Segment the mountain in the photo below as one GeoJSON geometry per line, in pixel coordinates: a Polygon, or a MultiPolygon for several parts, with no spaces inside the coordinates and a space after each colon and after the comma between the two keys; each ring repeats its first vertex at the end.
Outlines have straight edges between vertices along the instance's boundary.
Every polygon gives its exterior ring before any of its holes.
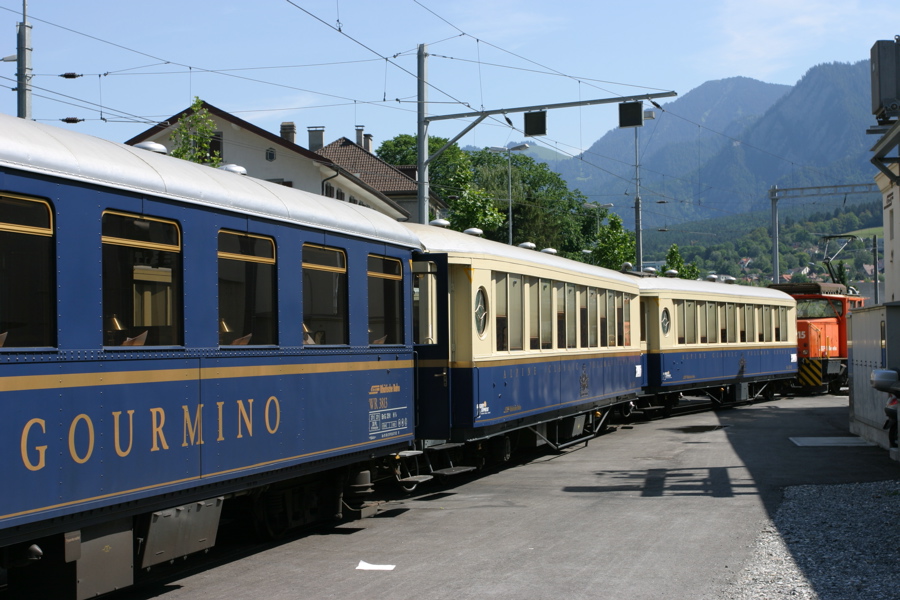
{"type": "MultiPolygon", "coordinates": [[[[871,124],[869,62],[861,61],[855,64],[835,63],[813,66],[795,86],[770,84],[740,76],[706,83],[655,110],[656,120],[648,120],[638,132],[640,153],[642,212],[645,229],[769,208],[768,190],[771,186],[796,187],[871,182],[873,173],[865,130],[871,124]]],[[[612,202],[627,224],[633,224],[634,176],[634,130],[616,129],[607,133],[580,156],[563,160],[547,160],[549,166],[563,176],[571,188],[577,188],[593,201],[612,202]]]]}

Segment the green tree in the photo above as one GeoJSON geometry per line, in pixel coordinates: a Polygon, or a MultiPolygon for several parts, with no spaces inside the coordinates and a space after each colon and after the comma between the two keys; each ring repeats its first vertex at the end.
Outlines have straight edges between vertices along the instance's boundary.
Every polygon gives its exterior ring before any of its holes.
{"type": "Polygon", "coordinates": [[[169,137],[174,144],[170,156],[215,167],[221,166],[221,157],[218,152],[210,152],[210,145],[215,135],[216,125],[199,96],[195,98],[189,110],[178,122],[169,137]]]}
{"type": "MultiPolygon", "coordinates": [[[[487,232],[495,230],[504,222],[497,209],[489,199],[481,195],[472,185],[472,167],[468,154],[460,149],[456,144],[452,144],[429,164],[429,186],[431,191],[443,199],[448,205],[451,228],[461,231],[471,227],[477,227],[487,232]]],[[[384,141],[375,153],[382,160],[392,165],[416,165],[418,156],[417,138],[408,134],[400,134],[389,140],[384,141]]],[[[449,142],[446,138],[429,137],[429,155],[433,155],[449,142]]]]}
{"type": "Polygon", "coordinates": [[[593,248],[589,258],[592,264],[614,270],[620,270],[623,264],[635,260],[636,254],[636,249],[634,232],[627,230],[623,227],[622,219],[614,213],[608,213],[605,224],[601,224],[601,229],[597,244],[593,248]]]}
{"type": "MultiPolygon", "coordinates": [[[[582,250],[590,247],[595,231],[595,215],[585,208],[586,197],[578,191],[569,190],[564,180],[544,163],[539,163],[527,155],[494,153],[485,149],[470,153],[474,184],[496,199],[500,212],[506,214],[509,210],[509,189],[512,188],[513,243],[532,242],[540,248],[554,247],[560,255],[579,260],[585,260],[582,250]]],[[[501,228],[488,235],[493,239],[504,242],[508,240],[508,228],[501,228]]]]}
{"type": "Polygon", "coordinates": [[[678,272],[678,278],[693,280],[700,278],[700,270],[695,263],[685,263],[679,251],[677,244],[672,244],[667,253],[665,263],[663,267],[663,272],[670,270],[674,270],[678,272]]]}
{"type": "Polygon", "coordinates": [[[457,196],[448,199],[450,228],[460,232],[470,228],[476,227],[486,231],[495,231],[506,222],[506,215],[499,211],[493,199],[484,190],[469,188],[457,196]]]}

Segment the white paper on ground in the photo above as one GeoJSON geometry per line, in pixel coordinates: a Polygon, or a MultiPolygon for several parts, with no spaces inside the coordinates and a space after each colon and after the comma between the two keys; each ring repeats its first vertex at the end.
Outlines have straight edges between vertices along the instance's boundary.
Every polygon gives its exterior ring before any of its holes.
{"type": "Polygon", "coordinates": [[[395,565],[376,565],[367,563],[361,560],[356,568],[358,570],[385,570],[387,571],[394,570],[395,565]]]}

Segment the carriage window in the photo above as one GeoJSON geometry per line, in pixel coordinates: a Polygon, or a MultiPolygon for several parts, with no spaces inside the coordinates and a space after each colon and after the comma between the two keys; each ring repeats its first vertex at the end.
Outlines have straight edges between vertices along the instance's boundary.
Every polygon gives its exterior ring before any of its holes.
{"type": "Polygon", "coordinates": [[[598,290],[598,306],[600,315],[599,320],[599,342],[602,347],[608,347],[608,329],[609,325],[607,299],[608,292],[605,290],[598,290]]]}
{"type": "Polygon", "coordinates": [[[756,341],[756,311],[754,305],[745,305],[745,314],[747,335],[746,340],[752,342],[756,341]]]}
{"type": "Polygon", "coordinates": [[[368,307],[369,311],[368,332],[370,344],[403,344],[403,307],[402,296],[403,278],[401,262],[397,259],[368,255],[368,307]]]}
{"type": "MultiPolygon", "coordinates": [[[[418,344],[433,344],[438,342],[437,325],[437,269],[434,262],[415,262],[413,266],[413,315],[414,341],[418,344]]],[[[484,334],[486,323],[486,295],[482,295],[482,307],[479,311],[477,300],[475,310],[476,329],[479,336],[484,334]]]]}
{"type": "Polygon", "coordinates": [[[56,311],[54,246],[52,213],[49,203],[0,194],[0,347],[43,347],[56,345],[56,311]]]}
{"type": "Polygon", "coordinates": [[[553,341],[552,330],[552,317],[553,313],[552,306],[552,295],[553,285],[550,280],[540,279],[540,318],[541,324],[540,343],[542,349],[551,349],[553,341]]]}
{"type": "Polygon", "coordinates": [[[737,341],[737,331],[738,327],[737,322],[738,314],[737,316],[736,305],[732,303],[725,304],[726,316],[725,322],[727,323],[727,342],[734,343],[737,341]]]}
{"type": "Polygon", "coordinates": [[[218,287],[219,345],[277,345],[276,267],[274,239],[225,231],[220,231],[218,235],[218,287]]]}
{"type": "Polygon", "coordinates": [[[527,286],[529,302],[528,318],[529,324],[529,329],[528,333],[529,339],[529,349],[536,350],[540,348],[540,292],[539,279],[532,277],[525,277],[525,283],[527,286]]]}
{"type": "Polygon", "coordinates": [[[771,342],[773,338],[773,322],[772,307],[768,305],[762,306],[763,316],[762,322],[763,331],[760,333],[761,341],[771,342]]]}
{"type": "Polygon", "coordinates": [[[587,310],[588,316],[588,328],[589,346],[593,348],[598,347],[598,325],[597,321],[598,315],[598,308],[597,304],[598,300],[598,292],[596,288],[589,288],[588,293],[588,306],[587,310]]]}
{"type": "MultiPolygon", "coordinates": [[[[684,321],[685,343],[689,344],[693,344],[697,343],[697,302],[693,300],[686,300],[684,303],[684,321]]],[[[701,318],[706,318],[702,314],[701,318]]]]}
{"type": "Polygon", "coordinates": [[[622,320],[623,324],[623,340],[621,345],[626,346],[631,346],[631,325],[632,321],[631,316],[631,311],[632,301],[634,297],[632,294],[624,293],[623,296],[623,316],[622,320]]]}
{"type": "Polygon", "coordinates": [[[304,243],[302,251],[303,283],[303,332],[304,344],[316,344],[345,345],[349,343],[348,294],[346,253],[342,250],[304,243]]]}
{"type": "Polygon", "coordinates": [[[708,335],[708,320],[706,314],[708,308],[706,301],[697,301],[697,307],[698,317],[697,317],[699,328],[699,343],[708,343],[709,338],[708,335]]]}
{"type": "Polygon", "coordinates": [[[579,346],[583,348],[589,347],[588,336],[589,326],[588,328],[587,287],[578,285],[577,285],[579,309],[579,346]]]}
{"type": "Polygon", "coordinates": [[[556,304],[557,348],[562,349],[566,347],[566,303],[565,284],[557,281],[554,285],[556,290],[556,304]]]}
{"type": "Polygon", "coordinates": [[[509,275],[508,279],[509,285],[508,290],[509,298],[509,346],[510,350],[523,350],[524,346],[524,334],[523,330],[524,324],[524,301],[523,278],[521,275],[509,275]]]}
{"type": "Polygon", "coordinates": [[[496,350],[500,351],[504,351],[508,350],[508,310],[507,287],[507,275],[504,273],[494,273],[495,291],[495,311],[496,333],[496,350]]]}
{"type": "Polygon", "coordinates": [[[718,312],[718,303],[712,302],[707,302],[707,320],[708,342],[711,343],[717,343],[719,339],[718,312]]]}
{"type": "Polygon", "coordinates": [[[570,284],[565,284],[566,294],[566,348],[577,348],[576,307],[576,290],[574,285],[570,284]]]}
{"type": "Polygon", "coordinates": [[[677,344],[682,344],[686,343],[685,332],[686,331],[685,324],[686,315],[685,312],[685,300],[674,300],[676,335],[677,344]]]}
{"type": "Polygon", "coordinates": [[[607,316],[607,341],[606,345],[612,347],[616,346],[616,339],[618,315],[616,309],[616,292],[610,290],[606,292],[607,304],[607,308],[606,312],[607,316]]]}
{"type": "Polygon", "coordinates": [[[182,341],[182,268],[180,231],[176,222],[109,211],[102,216],[104,346],[141,346],[180,345],[182,341]]]}
{"type": "Polygon", "coordinates": [[[778,307],[778,323],[775,337],[776,341],[788,341],[788,307],[780,306],[782,307],[778,307]]]}
{"type": "Polygon", "coordinates": [[[621,346],[625,345],[626,314],[625,309],[625,299],[622,292],[615,292],[617,321],[616,340],[616,345],[621,346]]]}

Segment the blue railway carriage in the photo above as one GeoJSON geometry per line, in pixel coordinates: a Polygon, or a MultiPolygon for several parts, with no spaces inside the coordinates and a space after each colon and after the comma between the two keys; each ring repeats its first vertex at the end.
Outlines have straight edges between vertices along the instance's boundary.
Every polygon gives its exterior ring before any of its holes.
{"type": "Polygon", "coordinates": [[[238,496],[252,499],[253,517],[271,533],[341,510],[341,483],[367,468],[371,461],[409,448],[415,430],[412,322],[405,298],[411,297],[410,255],[419,244],[406,227],[368,209],[216,169],[10,117],[0,116],[0,473],[5,490],[0,496],[0,559],[9,572],[10,593],[22,597],[84,598],[132,584],[134,572],[213,546],[222,506],[238,496]],[[324,493],[308,479],[327,473],[324,493]]]}
{"type": "Polygon", "coordinates": [[[416,278],[414,318],[419,366],[419,388],[417,440],[443,448],[469,442],[478,462],[494,457],[505,461],[516,444],[549,444],[556,448],[590,439],[604,423],[609,407],[635,399],[643,383],[640,352],[637,283],[632,277],[549,254],[506,245],[433,226],[409,225],[425,249],[414,257],[413,268],[416,278]]]}
{"type": "Polygon", "coordinates": [[[785,293],[767,288],[659,277],[644,277],[639,279],[643,328],[642,344],[645,352],[647,383],[640,406],[670,409],[676,405],[681,394],[706,395],[716,403],[744,401],[761,394],[770,397],[797,373],[796,302],[785,293]]]}

